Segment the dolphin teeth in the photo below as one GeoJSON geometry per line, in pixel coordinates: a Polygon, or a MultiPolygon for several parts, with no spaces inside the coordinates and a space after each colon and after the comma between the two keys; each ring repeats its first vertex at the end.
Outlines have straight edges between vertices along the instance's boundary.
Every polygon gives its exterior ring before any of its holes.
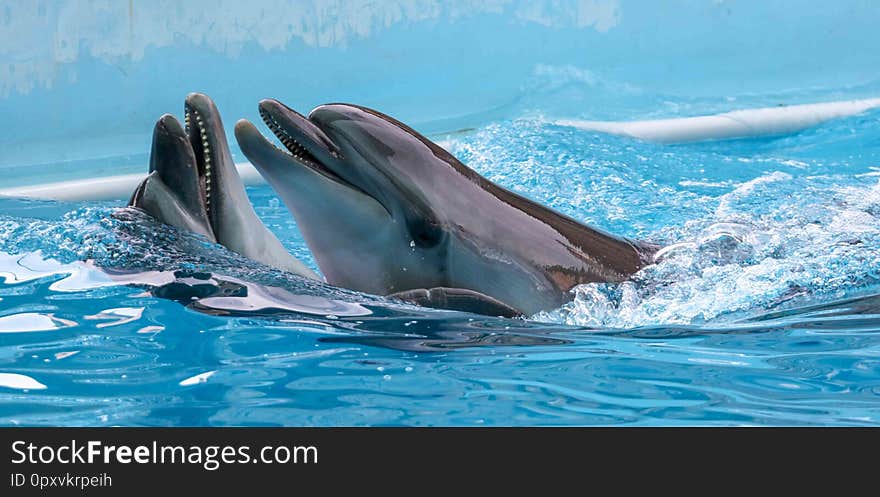
{"type": "Polygon", "coordinates": [[[289,134],[284,129],[273,117],[261,109],[260,115],[264,122],[278,139],[286,148],[289,155],[301,162],[308,164],[315,164],[317,161],[305,147],[289,134]]]}
{"type": "Polygon", "coordinates": [[[204,196],[205,207],[209,218],[212,212],[212,159],[208,133],[202,115],[196,109],[186,105],[184,109],[184,120],[187,134],[193,142],[193,147],[197,147],[199,138],[202,146],[201,153],[202,164],[204,170],[203,174],[204,196]]]}

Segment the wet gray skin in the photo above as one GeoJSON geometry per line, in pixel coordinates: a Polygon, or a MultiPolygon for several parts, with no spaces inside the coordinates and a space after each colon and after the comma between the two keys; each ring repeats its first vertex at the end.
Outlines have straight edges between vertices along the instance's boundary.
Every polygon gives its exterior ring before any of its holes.
{"type": "Polygon", "coordinates": [[[163,223],[198,233],[250,259],[307,277],[317,279],[317,275],[292,256],[258,218],[246,194],[244,186],[231,157],[219,113],[213,102],[203,94],[194,93],[187,96],[185,101],[186,129],[170,114],[163,115],[155,125],[150,161],[150,173],[134,192],[128,205],[142,209],[163,223]]]}
{"type": "Polygon", "coordinates": [[[421,304],[502,315],[529,314],[556,308],[572,298],[569,290],[580,283],[622,281],[649,262],[657,247],[616,237],[590,227],[488,181],[435,144],[402,123],[373,110],[353,105],[331,104],[315,108],[307,118],[273,99],[259,102],[260,115],[287,150],[274,146],[246,119],[236,123],[235,134],[242,150],[291,210],[326,279],[330,284],[381,295],[395,295],[421,304]]]}

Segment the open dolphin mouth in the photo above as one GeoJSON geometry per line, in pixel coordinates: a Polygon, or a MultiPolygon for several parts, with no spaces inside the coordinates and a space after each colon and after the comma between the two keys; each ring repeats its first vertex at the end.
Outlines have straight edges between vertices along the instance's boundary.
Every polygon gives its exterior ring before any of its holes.
{"type": "Polygon", "coordinates": [[[226,193],[227,186],[221,182],[221,175],[227,155],[221,120],[212,101],[205,95],[194,93],[187,96],[184,107],[184,126],[172,114],[164,114],[155,125],[150,160],[150,174],[136,189],[129,203],[146,211],[169,224],[205,235],[213,241],[219,241],[218,222],[222,208],[220,197],[226,193]]]}
{"type": "Polygon", "coordinates": [[[320,128],[307,118],[274,99],[267,99],[260,102],[259,111],[262,120],[283,145],[285,149],[274,146],[278,150],[287,155],[299,164],[312,170],[328,179],[357,191],[372,198],[381,204],[378,199],[368,193],[361,187],[353,183],[336,172],[333,168],[344,160],[337,146],[331,140],[320,128]]]}
{"type": "Polygon", "coordinates": [[[215,229],[215,219],[212,207],[212,166],[213,158],[209,138],[208,127],[202,114],[188,100],[184,105],[185,131],[195,156],[198,179],[199,192],[211,227],[215,229]]]}
{"type": "Polygon", "coordinates": [[[420,247],[435,246],[443,239],[443,232],[439,217],[422,192],[413,182],[395,172],[387,163],[390,159],[381,152],[373,154],[366,134],[359,132],[356,125],[346,130],[346,122],[358,123],[346,115],[350,113],[364,113],[380,117],[396,128],[404,126],[391,119],[365,108],[347,104],[328,104],[317,107],[306,118],[275,99],[265,99],[260,102],[259,107],[261,118],[286,149],[275,148],[297,164],[307,168],[330,180],[363,194],[378,203],[386,212],[390,218],[403,222],[409,231],[413,242],[420,247]],[[364,156],[365,150],[370,157],[364,156]]]}
{"type": "Polygon", "coordinates": [[[139,184],[128,204],[146,212],[165,224],[202,235],[232,251],[259,262],[312,279],[318,278],[315,273],[291,255],[259,218],[249,200],[244,186],[232,160],[219,111],[211,99],[202,93],[191,93],[185,98],[183,126],[172,114],[163,114],[154,128],[149,175],[139,184]]]}
{"type": "Polygon", "coordinates": [[[288,153],[295,159],[301,163],[326,175],[331,175],[335,178],[341,179],[338,175],[328,168],[322,165],[308,150],[308,149],[282,127],[274,117],[261,105],[259,111],[261,117],[264,122],[286,148],[288,153]]]}
{"type": "Polygon", "coordinates": [[[211,216],[211,180],[212,172],[211,167],[212,159],[210,145],[208,141],[208,134],[201,114],[188,103],[185,106],[185,130],[195,155],[199,181],[200,192],[209,217],[211,216]]]}

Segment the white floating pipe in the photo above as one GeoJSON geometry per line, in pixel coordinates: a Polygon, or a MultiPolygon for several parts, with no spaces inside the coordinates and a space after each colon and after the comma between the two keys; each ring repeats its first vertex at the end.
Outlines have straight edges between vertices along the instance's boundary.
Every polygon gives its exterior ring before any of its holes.
{"type": "MultiPolygon", "coordinates": [[[[41,184],[28,186],[0,189],[0,196],[47,200],[75,201],[127,199],[138,185],[146,176],[145,174],[129,174],[41,184]]],[[[264,182],[261,176],[249,162],[235,164],[242,180],[245,185],[256,185],[264,182]]]]}
{"type": "MultiPolygon", "coordinates": [[[[786,134],[796,132],[832,119],[855,115],[880,106],[880,98],[739,110],[715,115],[654,120],[628,121],[558,120],[557,124],[588,130],[627,136],[643,140],[664,143],[677,143],[786,134]]],[[[0,196],[62,201],[107,200],[126,199],[145,176],[141,174],[129,174],[0,189],[0,196]]],[[[250,163],[235,164],[245,185],[263,184],[264,180],[250,163]]]]}
{"type": "Polygon", "coordinates": [[[632,137],[647,141],[663,143],[677,143],[789,134],[811,127],[832,119],[855,115],[880,106],[880,98],[761,108],[741,110],[706,116],[637,121],[610,121],[564,120],[556,121],[557,124],[588,130],[632,137]]]}

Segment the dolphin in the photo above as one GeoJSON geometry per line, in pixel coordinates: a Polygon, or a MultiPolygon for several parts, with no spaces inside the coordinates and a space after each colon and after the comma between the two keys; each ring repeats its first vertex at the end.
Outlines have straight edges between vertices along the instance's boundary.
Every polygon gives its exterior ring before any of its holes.
{"type": "Polygon", "coordinates": [[[159,119],[154,129],[148,176],[136,188],[129,202],[130,206],[141,209],[163,223],[200,234],[250,259],[309,278],[318,279],[317,275],[289,253],[257,216],[247,196],[244,186],[232,160],[219,112],[210,98],[201,93],[192,93],[185,98],[185,130],[174,116],[166,114],[159,119]]]}
{"type": "Polygon", "coordinates": [[[291,212],[328,283],[368,293],[393,296],[422,305],[498,315],[532,315],[540,311],[554,309],[573,298],[569,290],[582,283],[622,281],[649,263],[658,246],[621,238],[586,225],[495,184],[468,168],[445,150],[401,122],[367,107],[345,104],[321,104],[305,117],[273,98],[259,102],[260,117],[285,148],[276,147],[248,120],[238,120],[234,133],[242,151],[275,190],[291,212]]]}

